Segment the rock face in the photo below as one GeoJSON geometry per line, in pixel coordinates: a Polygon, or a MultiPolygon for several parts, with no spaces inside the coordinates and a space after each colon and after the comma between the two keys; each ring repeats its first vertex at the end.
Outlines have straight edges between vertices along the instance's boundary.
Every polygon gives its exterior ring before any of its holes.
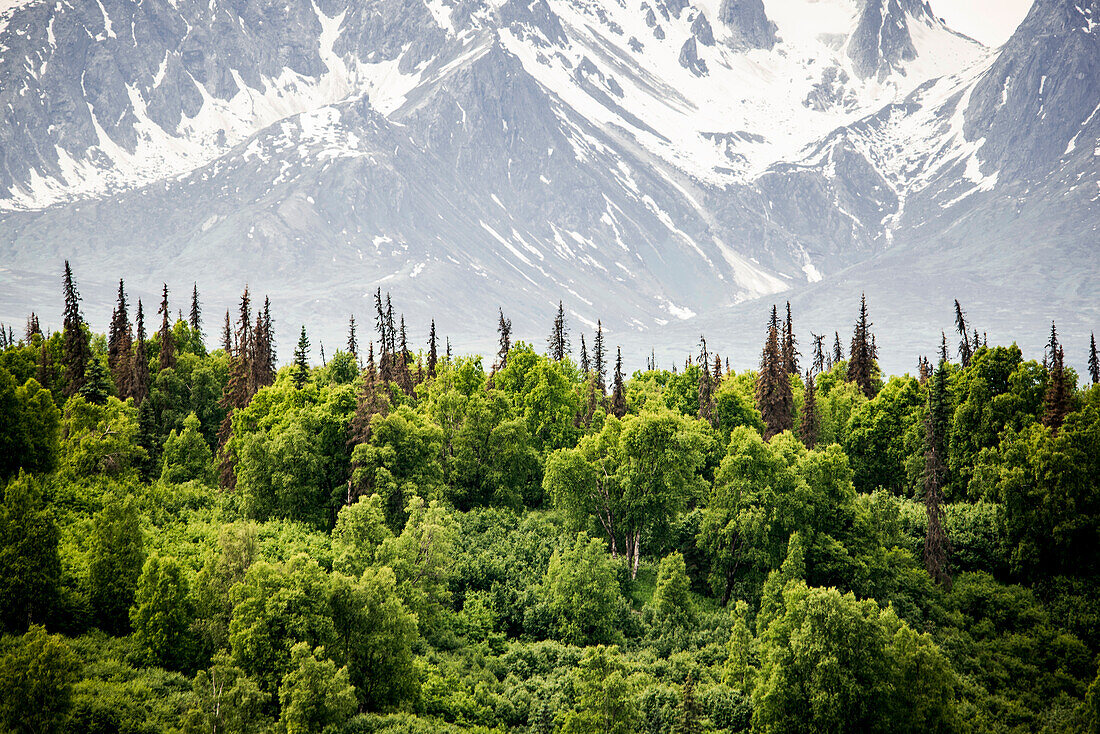
{"type": "Polygon", "coordinates": [[[737,48],[772,49],[776,42],[776,25],[767,18],[762,0],[723,0],[719,12],[719,21],[730,28],[732,45],[737,48]]]}
{"type": "Polygon", "coordinates": [[[1051,317],[1067,330],[1096,317],[1100,99],[1099,0],[1040,0],[1015,36],[996,55],[948,29],[916,0],[830,0],[785,0],[823,18],[813,34],[779,14],[770,21],[760,0],[725,0],[716,16],[686,0],[645,0],[636,6],[568,0],[380,0],[371,3],[244,0],[77,0],[70,4],[30,0],[0,13],[0,321],[14,322],[55,302],[60,261],[73,260],[94,326],[103,329],[119,274],[145,299],[165,280],[180,293],[197,280],[213,314],[228,305],[246,283],[271,297],[283,324],[313,323],[319,341],[338,343],[349,312],[367,313],[375,287],[390,289],[413,327],[434,318],[460,349],[488,349],[498,303],[525,336],[540,335],[560,297],[577,329],[602,321],[614,339],[639,355],[679,334],[693,344],[701,330],[730,356],[756,359],[757,343],[722,345],[736,320],[790,296],[818,331],[840,329],[835,309],[861,287],[875,294],[886,368],[910,368],[890,358],[929,348],[892,339],[927,324],[931,343],[942,323],[929,308],[964,293],[986,298],[992,339],[998,324],[1042,334],[1051,317]],[[1008,314],[995,301],[1010,292],[1014,309],[1008,314]]]}

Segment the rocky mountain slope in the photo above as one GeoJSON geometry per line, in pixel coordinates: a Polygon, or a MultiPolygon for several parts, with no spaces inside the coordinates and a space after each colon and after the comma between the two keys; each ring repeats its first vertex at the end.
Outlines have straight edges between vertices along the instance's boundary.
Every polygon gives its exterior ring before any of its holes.
{"type": "Polygon", "coordinates": [[[519,335],[540,338],[560,297],[577,329],[602,321],[636,358],[672,335],[692,342],[702,330],[741,360],[754,359],[759,314],[772,300],[792,298],[816,329],[844,328],[859,288],[874,293],[887,366],[900,369],[919,345],[890,338],[917,323],[938,334],[940,299],[968,298],[991,327],[1041,333],[1051,316],[1081,329],[1096,321],[1100,68],[1099,1],[1039,0],[1013,39],[995,52],[949,30],[920,0],[464,0],[383,0],[371,3],[234,0],[96,0],[67,3],[9,1],[0,11],[0,315],[7,321],[54,303],[60,260],[73,259],[92,315],[106,319],[115,277],[124,273],[137,294],[151,294],[163,279],[182,294],[196,277],[211,310],[227,307],[244,282],[272,296],[287,336],[304,320],[332,351],[350,311],[366,316],[375,287],[391,290],[417,330],[433,316],[461,349],[487,349],[498,303],[514,318],[519,335]]]}

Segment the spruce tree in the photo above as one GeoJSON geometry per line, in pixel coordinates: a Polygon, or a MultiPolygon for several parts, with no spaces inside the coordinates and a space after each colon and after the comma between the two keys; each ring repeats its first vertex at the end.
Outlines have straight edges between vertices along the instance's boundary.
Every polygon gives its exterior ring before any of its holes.
{"type": "Polygon", "coordinates": [[[622,368],[621,348],[617,348],[617,358],[615,367],[613,391],[611,403],[611,412],[617,417],[621,418],[626,414],[627,408],[625,398],[625,391],[622,368]]]}
{"type": "Polygon", "coordinates": [[[230,352],[229,375],[219,405],[226,409],[226,414],[219,428],[218,437],[219,483],[224,489],[232,489],[236,486],[235,467],[235,457],[227,446],[232,430],[232,419],[235,411],[245,408],[256,390],[254,379],[253,358],[253,340],[249,291],[247,285],[241,297],[237,330],[234,337],[234,349],[230,352]]]}
{"type": "Polygon", "coordinates": [[[927,518],[925,543],[923,556],[926,569],[936,583],[949,585],[951,580],[947,568],[947,556],[949,549],[949,541],[944,530],[943,487],[946,482],[946,444],[950,415],[947,391],[947,361],[943,359],[932,377],[928,392],[928,402],[925,431],[924,500],[927,518]]]}
{"type": "Polygon", "coordinates": [[[593,345],[592,364],[592,368],[597,378],[596,386],[599,390],[601,396],[606,395],[606,385],[605,380],[606,372],[605,351],[604,340],[602,330],[602,321],[598,319],[597,326],[597,330],[593,345]]]}
{"type": "Polygon", "coordinates": [[[229,310],[227,308],[225,315],[225,319],[223,329],[221,342],[223,351],[229,356],[233,351],[233,333],[230,314],[229,310]]]}
{"type": "Polygon", "coordinates": [[[305,326],[302,325],[298,342],[294,354],[294,358],[292,372],[293,381],[297,389],[302,389],[308,381],[309,377],[309,366],[308,359],[310,344],[306,332],[305,326]]]}
{"type": "Polygon", "coordinates": [[[1091,333],[1088,363],[1088,368],[1092,384],[1100,384],[1100,359],[1098,359],[1098,353],[1094,333],[1091,333]]]}
{"type": "Polygon", "coordinates": [[[945,332],[941,330],[941,341],[940,352],[939,356],[940,362],[949,362],[949,356],[945,332]]]}
{"type": "Polygon", "coordinates": [[[797,375],[799,371],[798,357],[801,356],[797,349],[797,341],[793,331],[793,324],[790,301],[786,301],[786,319],[784,323],[783,331],[782,355],[784,364],[784,368],[789,375],[797,375]]]}
{"type": "Polygon", "coordinates": [[[132,362],[132,375],[129,382],[130,396],[134,398],[136,404],[140,406],[149,394],[151,381],[149,366],[149,358],[146,348],[146,334],[142,302],[139,299],[138,303],[136,321],[136,342],[132,362]]]}
{"type": "Polygon", "coordinates": [[[813,449],[816,445],[818,432],[818,418],[816,402],[816,391],[815,378],[812,371],[806,371],[805,376],[805,386],[801,418],[799,430],[799,436],[805,446],[809,449],[813,449]]]}
{"type": "Polygon", "coordinates": [[[356,332],[356,325],[354,313],[352,314],[349,319],[347,348],[348,353],[352,355],[357,365],[359,364],[358,348],[358,344],[356,332]]]}
{"type": "Polygon", "coordinates": [[[583,375],[587,375],[590,371],[590,363],[585,340],[583,332],[580,337],[580,370],[583,375]]]}
{"type": "Polygon", "coordinates": [[[816,374],[822,373],[825,367],[826,361],[826,357],[823,344],[825,336],[816,334],[811,331],[811,336],[813,343],[813,356],[812,371],[816,374]]]}
{"type": "Polygon", "coordinates": [[[392,380],[390,357],[387,352],[389,341],[387,329],[386,313],[383,304],[380,286],[376,291],[375,298],[375,314],[376,327],[379,337],[379,356],[380,378],[384,384],[392,380]]]}
{"type": "Polygon", "coordinates": [[[448,364],[452,361],[452,348],[450,340],[448,335],[446,338],[446,349],[445,354],[448,364]]]}
{"type": "Polygon", "coordinates": [[[26,342],[31,343],[35,335],[43,336],[38,317],[35,312],[32,312],[28,318],[26,329],[26,342]]]}
{"type": "Polygon", "coordinates": [[[252,353],[251,364],[253,373],[252,378],[253,393],[261,388],[273,384],[276,376],[272,318],[270,312],[270,299],[265,297],[264,309],[257,311],[255,327],[252,331],[252,353]]]}
{"type": "Polygon", "coordinates": [[[84,384],[87,365],[92,356],[89,334],[85,326],[79,305],[81,298],[75,287],[69,263],[66,259],[64,275],[63,355],[62,360],[65,381],[63,394],[67,397],[77,394],[84,384]]]}
{"type": "Polygon", "coordinates": [[[406,394],[412,396],[414,388],[410,365],[412,355],[408,348],[406,327],[403,313],[400,317],[399,340],[399,363],[397,376],[400,386],[406,394]]]}
{"type": "Polygon", "coordinates": [[[119,397],[124,400],[132,395],[131,378],[133,373],[132,358],[132,331],[129,319],[123,282],[120,278],[117,304],[112,316],[108,339],[108,365],[116,386],[119,397]]]}
{"type": "Polygon", "coordinates": [[[705,339],[701,334],[700,341],[699,365],[700,367],[697,387],[698,395],[698,408],[697,417],[715,425],[716,419],[714,412],[714,386],[710,372],[710,359],[705,339]]]}
{"type": "Polygon", "coordinates": [[[694,692],[694,676],[690,672],[682,686],[682,695],[677,718],[672,730],[673,734],[700,734],[704,731],[701,708],[696,700],[694,692]]]}
{"type": "Polygon", "coordinates": [[[844,360],[844,355],[843,350],[839,336],[839,332],[834,332],[834,343],[832,353],[832,361],[829,367],[830,369],[836,364],[844,360]]]}
{"type": "Polygon", "coordinates": [[[548,339],[549,356],[556,361],[560,361],[564,360],[569,351],[569,343],[567,327],[564,311],[563,303],[559,300],[559,307],[553,324],[551,333],[548,339]]]}
{"type": "Polygon", "coordinates": [[[42,339],[40,344],[37,362],[36,378],[40,385],[48,389],[52,389],[53,385],[52,372],[53,363],[50,351],[47,347],[47,339],[42,339]]]}
{"type": "Polygon", "coordinates": [[[1064,351],[1060,345],[1055,344],[1053,354],[1048,371],[1048,385],[1044,398],[1044,412],[1042,423],[1057,433],[1061,427],[1066,417],[1072,410],[1072,389],[1064,365],[1064,351]]]}
{"type": "Polygon", "coordinates": [[[201,311],[197,287],[197,283],[193,283],[192,299],[189,316],[189,324],[191,329],[202,339],[202,326],[201,311]]]}
{"type": "Polygon", "coordinates": [[[110,380],[108,371],[99,358],[93,357],[88,364],[85,382],[78,394],[88,402],[99,405],[104,405],[110,392],[110,380]]]}
{"type": "Polygon", "coordinates": [[[434,318],[431,321],[428,344],[429,349],[428,354],[428,376],[432,377],[436,376],[438,360],[438,344],[436,328],[434,318]]]}
{"type": "Polygon", "coordinates": [[[715,392],[718,390],[722,377],[722,361],[720,356],[716,353],[715,355],[712,378],[715,392]]]}
{"type": "Polygon", "coordinates": [[[964,368],[968,367],[973,353],[973,347],[969,340],[969,335],[964,313],[958,300],[954,300],[955,308],[955,321],[956,329],[960,336],[959,351],[960,362],[964,368]]]}
{"type": "Polygon", "coordinates": [[[364,380],[358,396],[356,410],[348,427],[348,447],[353,448],[357,445],[369,441],[371,434],[371,419],[376,415],[385,416],[389,411],[390,403],[387,391],[378,381],[374,360],[373,341],[369,346],[367,367],[364,373],[364,380]]]}
{"type": "Polygon", "coordinates": [[[159,370],[164,370],[175,366],[176,358],[176,353],[174,339],[169,318],[168,285],[163,284],[162,299],[158,312],[163,317],[159,333],[160,341],[159,370]]]}
{"type": "Polygon", "coordinates": [[[495,371],[503,370],[507,366],[508,354],[511,348],[511,332],[512,328],[511,321],[504,317],[502,309],[499,309],[498,330],[498,351],[495,366],[495,371]]]}
{"type": "Polygon", "coordinates": [[[756,401],[765,425],[765,439],[792,428],[793,398],[789,376],[786,371],[779,342],[778,326],[773,306],[773,317],[769,322],[767,339],[762,353],[760,369],[756,381],[756,401]]]}
{"type": "Polygon", "coordinates": [[[870,329],[871,324],[868,320],[866,297],[862,295],[859,316],[855,325],[848,363],[847,380],[856,384],[869,399],[874,397],[874,348],[872,347],[870,329]]]}

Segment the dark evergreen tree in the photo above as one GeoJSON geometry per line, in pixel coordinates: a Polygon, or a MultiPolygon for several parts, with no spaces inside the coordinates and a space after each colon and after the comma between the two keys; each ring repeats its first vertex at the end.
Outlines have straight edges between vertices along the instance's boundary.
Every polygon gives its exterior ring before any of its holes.
{"type": "Polygon", "coordinates": [[[269,298],[265,298],[265,303],[262,310],[258,310],[254,329],[252,331],[252,355],[251,362],[253,373],[251,380],[253,393],[261,388],[274,384],[276,374],[272,324],[269,298]]]}
{"type": "Polygon", "coordinates": [[[580,337],[580,369],[582,374],[587,375],[590,371],[590,362],[584,335],[583,332],[580,337]]]}
{"type": "Polygon", "coordinates": [[[1049,367],[1055,356],[1059,348],[1059,343],[1056,328],[1056,324],[1052,320],[1050,335],[1047,342],[1044,354],[1044,367],[1049,367]]]}
{"type": "Polygon", "coordinates": [[[805,376],[805,385],[799,433],[799,437],[807,448],[812,449],[816,446],[818,431],[818,416],[816,402],[816,392],[815,377],[812,371],[806,371],[805,376]]]}
{"type": "Polygon", "coordinates": [[[844,360],[844,354],[838,332],[834,332],[834,343],[832,353],[832,361],[829,366],[830,369],[836,364],[844,360]]]}
{"type": "Polygon", "coordinates": [[[1088,361],[1088,369],[1092,384],[1100,384],[1100,359],[1098,359],[1098,355],[1095,336],[1092,332],[1090,339],[1090,345],[1088,361]]]}
{"type": "Polygon", "coordinates": [[[714,385],[714,390],[717,391],[722,378],[722,361],[719,355],[715,354],[712,377],[714,385]]]}
{"type": "Polygon", "coordinates": [[[960,362],[964,368],[968,367],[973,353],[973,345],[970,343],[967,324],[965,319],[965,315],[957,298],[954,302],[955,306],[955,321],[956,329],[960,336],[959,351],[960,362]]]}
{"type": "Polygon", "coordinates": [[[701,334],[700,338],[699,373],[697,386],[698,394],[698,417],[714,425],[716,424],[716,417],[714,411],[714,385],[710,371],[710,358],[705,339],[701,334]]]}
{"type": "Polygon", "coordinates": [[[949,356],[945,332],[941,330],[941,335],[940,358],[940,362],[949,362],[949,356]]]}
{"type": "Polygon", "coordinates": [[[682,695],[676,721],[672,730],[672,734],[700,734],[704,731],[703,724],[703,714],[694,694],[694,675],[689,673],[682,687],[682,695]]]}
{"type": "Polygon", "coordinates": [[[388,340],[389,340],[385,350],[390,354],[392,360],[396,365],[396,339],[397,335],[395,325],[394,313],[390,294],[386,293],[386,329],[388,340]]]}
{"type": "Polygon", "coordinates": [[[303,388],[308,381],[310,372],[308,360],[310,345],[306,332],[305,326],[302,325],[298,342],[294,354],[292,373],[293,382],[299,390],[303,388]]]}
{"type": "Polygon", "coordinates": [[[139,298],[137,310],[136,325],[136,341],[132,363],[132,376],[129,384],[130,396],[134,398],[136,404],[140,406],[149,394],[151,382],[149,364],[149,357],[146,347],[146,335],[142,303],[139,298]]]}
{"type": "Polygon", "coordinates": [[[782,355],[784,364],[784,368],[789,375],[797,375],[799,372],[799,366],[798,357],[802,355],[797,349],[797,341],[793,331],[793,324],[790,301],[786,301],[786,319],[783,326],[782,332],[783,336],[782,349],[782,355]]]}
{"type": "Polygon", "coordinates": [[[813,356],[812,371],[816,374],[820,374],[825,369],[826,359],[824,348],[824,340],[825,336],[816,334],[811,331],[811,335],[813,343],[813,356]]]}
{"type": "Polygon", "coordinates": [[[438,352],[437,334],[434,319],[431,320],[428,344],[429,349],[428,354],[428,376],[433,377],[437,374],[438,352]]]}
{"type": "Polygon", "coordinates": [[[596,385],[602,397],[606,394],[606,385],[605,380],[606,372],[605,349],[604,340],[602,330],[602,321],[598,319],[597,326],[597,330],[593,345],[592,364],[592,368],[597,378],[596,385]]]}
{"type": "Polygon", "coordinates": [[[25,332],[26,340],[29,345],[32,342],[35,335],[43,336],[38,317],[35,312],[32,312],[28,318],[25,332]]]}
{"type": "Polygon", "coordinates": [[[123,281],[120,278],[117,304],[112,316],[108,337],[108,365],[120,398],[125,399],[132,394],[131,384],[133,372],[132,357],[133,359],[132,328],[129,319],[123,281]]]}
{"type": "Polygon", "coordinates": [[[768,439],[777,434],[792,428],[793,412],[793,398],[789,376],[786,372],[779,341],[778,324],[773,306],[773,316],[769,323],[767,339],[762,353],[760,369],[756,381],[756,401],[765,425],[765,438],[768,439]]]}
{"type": "Polygon", "coordinates": [[[197,288],[197,283],[193,283],[192,299],[189,316],[189,324],[191,328],[202,339],[202,326],[201,309],[199,301],[199,296],[197,288]]]}
{"type": "Polygon", "coordinates": [[[247,285],[242,295],[239,311],[237,330],[234,336],[234,348],[230,354],[229,375],[219,405],[225,409],[226,413],[218,432],[219,482],[224,489],[232,489],[236,486],[235,466],[236,458],[226,445],[232,431],[232,421],[235,411],[245,408],[256,391],[253,363],[253,340],[250,301],[247,285]]]}
{"type": "Polygon", "coordinates": [[[856,384],[869,399],[874,397],[874,349],[871,343],[870,327],[872,323],[868,321],[868,315],[865,295],[862,295],[859,316],[855,325],[849,356],[847,375],[847,380],[856,384]]]}
{"type": "Polygon", "coordinates": [[[231,319],[229,310],[227,308],[225,315],[225,319],[223,329],[221,342],[223,351],[229,356],[233,351],[233,333],[231,319]]]}
{"type": "Polygon", "coordinates": [[[613,391],[611,403],[611,412],[617,417],[621,418],[626,414],[627,408],[625,397],[625,393],[624,380],[622,370],[621,348],[618,348],[615,369],[613,391]]]}
{"type": "Polygon", "coordinates": [[[107,369],[99,358],[94,357],[89,361],[86,373],[85,382],[78,394],[90,403],[101,405],[105,404],[111,391],[110,377],[107,369]]]}
{"type": "Polygon", "coordinates": [[[949,585],[951,581],[947,566],[947,557],[949,550],[949,540],[944,529],[943,488],[946,482],[946,459],[947,435],[950,419],[950,408],[947,392],[947,360],[942,360],[932,377],[928,392],[928,402],[925,432],[924,500],[927,518],[925,543],[923,556],[927,571],[937,583],[949,585]]]}
{"type": "Polygon", "coordinates": [[[358,348],[358,344],[356,332],[356,324],[354,314],[352,314],[349,319],[347,348],[348,353],[352,355],[355,360],[357,365],[359,364],[358,348]]]}
{"type": "Polygon", "coordinates": [[[918,375],[920,384],[925,385],[931,377],[932,372],[929,361],[926,357],[922,356],[918,358],[918,375]]]}
{"type": "Polygon", "coordinates": [[[445,353],[447,362],[450,363],[452,359],[452,349],[451,342],[448,336],[446,339],[446,351],[445,353]]]}
{"type": "Polygon", "coordinates": [[[64,395],[68,397],[77,394],[84,384],[87,366],[92,356],[89,334],[85,326],[79,305],[81,298],[75,287],[69,263],[66,259],[64,274],[64,303],[63,340],[64,395]]]}
{"type": "Polygon", "coordinates": [[[176,349],[169,316],[168,290],[166,284],[163,284],[162,299],[158,312],[163,317],[159,333],[160,341],[159,370],[174,368],[176,360],[176,349]]]}
{"type": "Polygon", "coordinates": [[[1067,415],[1072,411],[1073,391],[1064,367],[1064,351],[1060,345],[1055,344],[1053,354],[1048,371],[1048,385],[1044,398],[1044,414],[1041,421],[1055,433],[1059,431],[1067,415]]]}
{"type": "Polygon", "coordinates": [[[569,352],[569,342],[567,326],[564,311],[563,303],[559,300],[559,306],[548,341],[549,356],[556,361],[562,361],[569,352]]]}
{"type": "Polygon", "coordinates": [[[138,468],[142,480],[148,482],[160,475],[162,447],[157,435],[156,414],[152,400],[145,400],[140,405],[138,412],[138,434],[137,443],[145,450],[146,455],[141,461],[138,468]]]}
{"type": "Polygon", "coordinates": [[[53,384],[53,361],[50,350],[47,347],[47,340],[43,339],[40,344],[37,361],[36,380],[44,387],[52,390],[53,384]]]}
{"type": "Polygon", "coordinates": [[[511,332],[512,328],[511,321],[504,317],[502,309],[499,309],[498,330],[498,351],[495,366],[495,371],[503,370],[507,364],[508,354],[511,348],[511,332]]]}

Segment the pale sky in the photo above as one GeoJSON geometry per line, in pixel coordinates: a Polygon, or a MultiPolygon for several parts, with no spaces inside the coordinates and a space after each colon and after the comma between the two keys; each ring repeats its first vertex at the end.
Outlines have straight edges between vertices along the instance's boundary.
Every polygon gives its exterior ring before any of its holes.
{"type": "Polygon", "coordinates": [[[1000,46],[1009,38],[1026,15],[1032,4],[1032,0],[929,0],[930,5],[935,13],[946,21],[948,26],[977,40],[990,47],[1000,46]]]}

